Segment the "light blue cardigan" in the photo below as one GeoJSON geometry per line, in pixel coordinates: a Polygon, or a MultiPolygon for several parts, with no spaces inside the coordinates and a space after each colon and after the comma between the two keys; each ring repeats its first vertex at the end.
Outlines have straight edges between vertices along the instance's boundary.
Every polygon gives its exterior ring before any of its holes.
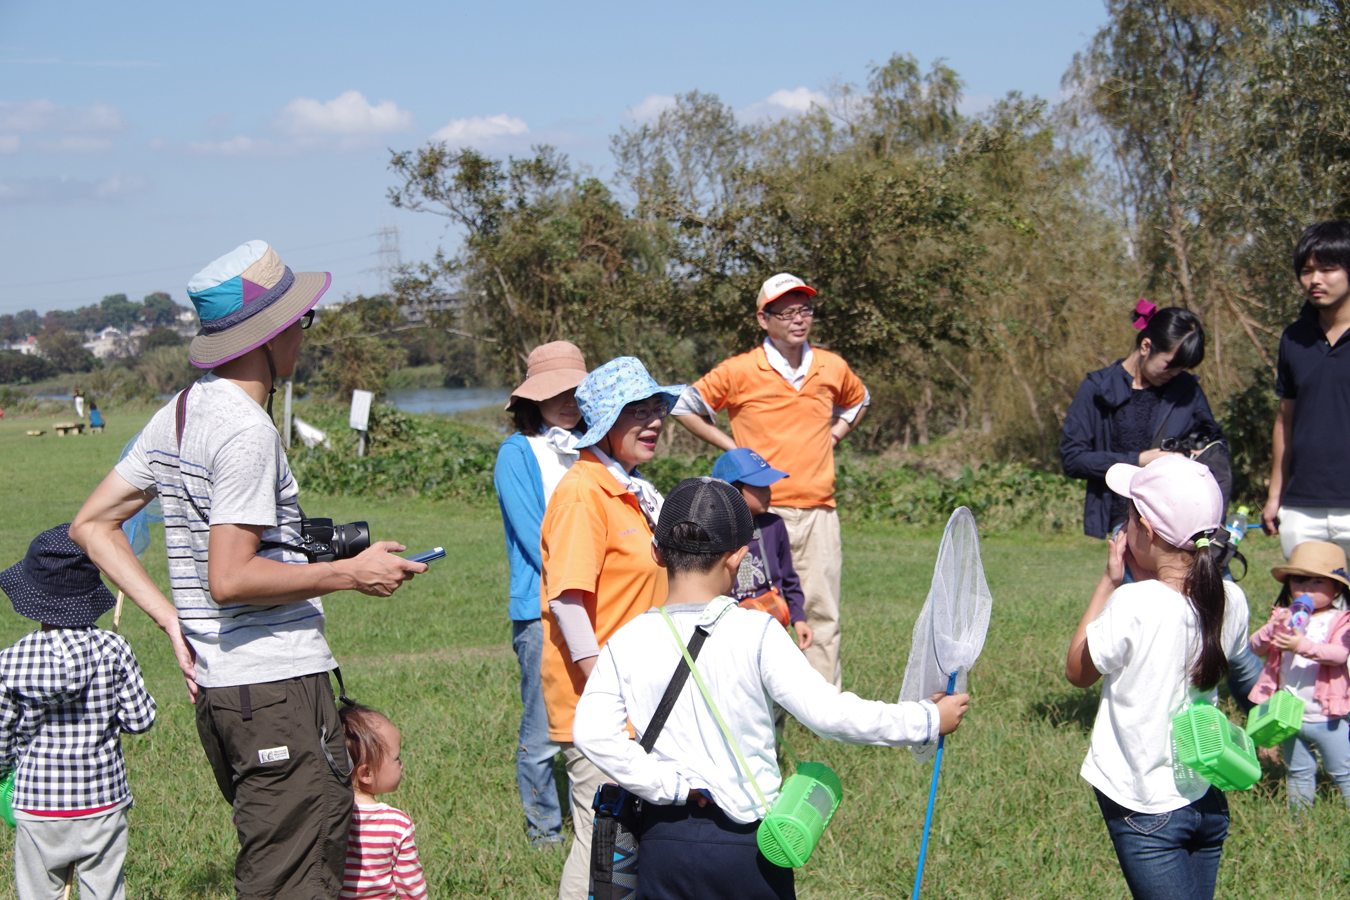
{"type": "Polygon", "coordinates": [[[499,448],[494,471],[494,484],[503,518],[510,575],[509,617],[516,621],[531,621],[541,618],[540,582],[541,570],[540,532],[546,505],[540,467],[526,436],[518,432],[506,439],[499,448]]]}

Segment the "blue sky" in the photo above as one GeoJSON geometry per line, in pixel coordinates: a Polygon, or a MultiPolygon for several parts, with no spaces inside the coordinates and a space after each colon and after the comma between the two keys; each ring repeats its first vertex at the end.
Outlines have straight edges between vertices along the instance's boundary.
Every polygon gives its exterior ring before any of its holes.
{"type": "Polygon", "coordinates": [[[0,276],[0,313],[81,306],[122,291],[134,299],[160,289],[186,304],[184,285],[194,272],[247,239],[269,240],[292,268],[331,270],[336,294],[372,293],[380,287],[377,229],[397,225],[404,262],[422,259],[455,239],[434,216],[392,210],[386,199],[388,150],[414,148],[436,137],[496,154],[524,154],[533,143],[550,142],[604,177],[610,169],[609,137],[677,92],[713,92],[746,116],[787,115],[832,82],[865,82],[869,64],[906,51],[926,66],[942,57],[965,79],[968,109],[1015,90],[1051,98],[1072,58],[1106,20],[1102,0],[1045,0],[1041,2],[870,2],[496,3],[183,3],[64,3],[0,0],[0,242],[7,248],[0,276]]]}

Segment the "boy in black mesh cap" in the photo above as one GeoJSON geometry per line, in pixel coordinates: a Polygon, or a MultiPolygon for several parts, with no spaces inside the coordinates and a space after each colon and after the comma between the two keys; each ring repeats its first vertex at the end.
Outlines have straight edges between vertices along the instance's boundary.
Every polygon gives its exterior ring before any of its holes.
{"type": "Polygon", "coordinates": [[[766,613],[740,608],[728,594],[753,531],[752,514],[739,492],[725,481],[704,477],[682,481],[665,500],[655,532],[655,559],[669,572],[669,592],[664,606],[683,644],[699,650],[695,663],[751,771],[742,771],[710,708],[696,688],[684,688],[648,754],[624,732],[630,720],[640,741],[683,655],[659,608],[648,611],[621,628],[603,647],[576,711],[573,733],[576,746],[621,786],[642,798],[638,897],[691,896],[745,900],[794,897],[793,871],[770,864],[757,849],[755,831],[766,811],[749,779],[753,778],[771,805],[783,783],[776,759],[772,703],[776,701],[816,734],[842,742],[893,746],[931,742],[958,727],[968,704],[968,695],[941,696],[917,703],[888,704],[841,692],[811,668],[785,631],[766,613]]]}

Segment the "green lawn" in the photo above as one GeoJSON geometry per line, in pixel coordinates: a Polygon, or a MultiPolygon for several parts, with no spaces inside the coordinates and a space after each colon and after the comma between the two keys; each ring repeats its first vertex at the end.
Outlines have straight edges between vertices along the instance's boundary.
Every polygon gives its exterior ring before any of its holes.
{"type": "MultiPolygon", "coordinates": [[[[417,550],[444,544],[449,557],[389,600],[339,594],[329,600],[328,634],[353,696],[388,713],[404,732],[405,785],[388,799],[412,815],[434,897],[547,898],[555,895],[561,855],[533,851],[524,839],[514,780],[514,738],[519,706],[505,607],[506,568],[496,507],[304,496],[305,507],[315,515],[369,519],[376,538],[397,538],[417,550]]],[[[996,604],[984,654],[972,675],[973,711],[948,747],[923,896],[957,898],[1126,898],[1127,894],[1089,788],[1077,775],[1095,710],[1097,692],[1072,689],[1062,677],[1063,651],[1103,563],[1103,544],[1080,537],[1018,533],[986,537],[983,557],[996,604]]],[[[198,745],[190,706],[163,639],[134,608],[123,623],[159,704],[160,720],[148,735],[124,740],[135,795],[128,869],[129,897],[231,897],[234,833],[198,745]]],[[[825,762],[840,774],[847,796],[814,858],[797,876],[802,898],[907,897],[916,860],[930,771],[901,750],[849,747],[819,740],[793,725],[790,743],[804,757],[825,762]]],[[[915,617],[927,591],[940,531],[873,525],[845,528],[845,685],[864,696],[892,700],[898,692],[915,617]]],[[[1277,772],[1252,791],[1230,796],[1234,831],[1226,846],[1218,893],[1221,897],[1333,897],[1350,895],[1350,832],[1345,811],[1324,794],[1314,812],[1295,825],[1285,811],[1277,772]]],[[[35,533],[69,519],[147,416],[113,416],[102,436],[29,438],[24,430],[51,424],[38,420],[0,421],[0,568],[18,560],[35,533]]],[[[1275,541],[1253,536],[1244,546],[1253,557],[1252,619],[1263,621],[1273,582],[1263,573],[1279,552],[1275,541]]],[[[10,830],[0,828],[0,897],[12,897],[10,830]]],[[[6,607],[0,611],[0,643],[10,643],[33,626],[6,607]]],[[[152,574],[166,587],[162,543],[144,557],[152,574]]]]}

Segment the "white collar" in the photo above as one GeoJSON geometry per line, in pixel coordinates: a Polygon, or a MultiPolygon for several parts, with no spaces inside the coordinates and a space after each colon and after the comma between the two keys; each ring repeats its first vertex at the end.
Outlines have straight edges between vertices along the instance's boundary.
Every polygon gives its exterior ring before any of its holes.
{"type": "Polygon", "coordinates": [[[800,387],[810,369],[813,357],[813,351],[808,340],[803,345],[803,351],[800,366],[794,370],[786,358],[774,345],[767,336],[762,344],[768,361],[772,368],[780,374],[791,384],[795,387],[800,387]]]}

